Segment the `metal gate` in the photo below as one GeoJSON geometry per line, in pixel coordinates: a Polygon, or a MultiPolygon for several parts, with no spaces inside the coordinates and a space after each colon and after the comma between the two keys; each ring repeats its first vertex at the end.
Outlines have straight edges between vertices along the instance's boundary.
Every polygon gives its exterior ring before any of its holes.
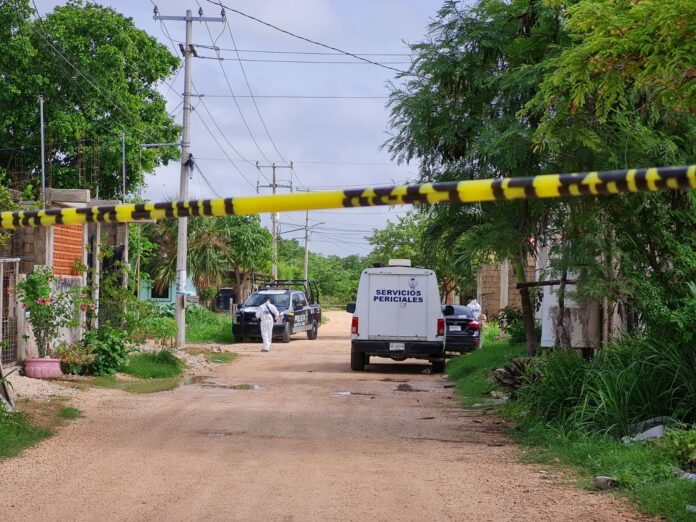
{"type": "Polygon", "coordinates": [[[0,352],[2,365],[7,366],[16,365],[19,361],[18,341],[17,328],[17,303],[14,294],[19,266],[19,258],[0,258],[0,352]]]}

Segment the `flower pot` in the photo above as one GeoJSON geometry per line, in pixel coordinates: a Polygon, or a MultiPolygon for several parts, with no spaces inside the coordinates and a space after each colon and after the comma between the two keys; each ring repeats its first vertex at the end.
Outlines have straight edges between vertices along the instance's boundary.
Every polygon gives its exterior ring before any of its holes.
{"type": "Polygon", "coordinates": [[[63,376],[63,373],[61,369],[61,359],[43,358],[28,358],[24,360],[24,371],[26,376],[39,379],[59,378],[63,376]]]}

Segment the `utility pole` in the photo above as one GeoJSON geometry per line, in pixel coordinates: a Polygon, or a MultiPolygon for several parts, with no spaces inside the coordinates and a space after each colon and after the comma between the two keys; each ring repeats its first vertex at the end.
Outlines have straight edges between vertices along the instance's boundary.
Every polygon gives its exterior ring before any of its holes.
{"type": "MultiPolygon", "coordinates": [[[[184,57],[183,125],[181,158],[180,189],[179,199],[188,200],[188,193],[190,145],[191,82],[191,56],[197,56],[192,40],[192,22],[226,22],[223,8],[222,17],[204,17],[202,7],[198,12],[199,16],[194,18],[191,10],[186,10],[186,17],[174,16],[160,16],[157,6],[155,6],[153,19],[161,21],[186,21],[186,40],[185,45],[179,44],[184,57]]],[[[177,326],[176,347],[180,349],[185,346],[185,318],[187,275],[187,243],[188,219],[184,217],[178,219],[177,258],[176,267],[176,318],[177,326]]]]}
{"type": "MultiPolygon", "coordinates": [[[[122,200],[124,204],[126,201],[126,157],[125,130],[121,132],[122,144],[122,200]]],[[[122,259],[122,263],[124,264],[124,268],[128,266],[129,258],[129,225],[127,222],[125,225],[126,232],[124,242],[124,247],[122,259]]],[[[122,285],[124,288],[128,288],[128,270],[124,270],[123,273],[122,285]]]]}
{"type": "MultiPolygon", "coordinates": [[[[260,165],[257,160],[256,165],[260,172],[262,168],[272,168],[272,183],[269,185],[259,185],[257,182],[257,193],[260,188],[272,188],[272,192],[275,196],[277,188],[288,188],[292,193],[292,180],[284,184],[280,184],[277,182],[276,169],[285,168],[293,170],[293,164],[291,161],[289,165],[278,165],[274,162],[270,165],[260,165]]],[[[277,267],[278,265],[278,254],[277,241],[279,233],[278,227],[279,213],[274,211],[271,215],[272,221],[272,279],[274,280],[278,279],[277,267]]]]}
{"type": "Polygon", "coordinates": [[[46,187],[45,164],[45,145],[44,122],[44,100],[43,95],[39,95],[40,115],[40,123],[41,145],[41,162],[42,184],[42,200],[43,208],[47,207],[46,206],[46,187]]]}
{"type": "MultiPolygon", "coordinates": [[[[309,248],[308,248],[311,230],[311,229],[324,223],[320,222],[315,224],[311,226],[309,224],[309,209],[306,212],[305,232],[304,249],[304,279],[307,280],[309,275],[308,270],[308,260],[309,248]]],[[[310,192],[310,189],[305,188],[303,189],[299,188],[296,190],[306,192],[310,192]]]]}

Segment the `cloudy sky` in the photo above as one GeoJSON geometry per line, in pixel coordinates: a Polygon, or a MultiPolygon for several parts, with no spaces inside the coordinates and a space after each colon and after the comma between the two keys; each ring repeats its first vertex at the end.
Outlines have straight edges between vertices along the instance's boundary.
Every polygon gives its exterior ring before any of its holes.
{"type": "MultiPolygon", "coordinates": [[[[254,164],[293,163],[294,169],[278,169],[278,179],[285,184],[316,190],[353,186],[383,185],[414,180],[418,165],[396,165],[380,147],[388,137],[387,85],[396,72],[337,54],[309,54],[333,51],[299,40],[232,12],[227,12],[227,23],[193,23],[193,37],[200,58],[193,60],[194,94],[191,127],[192,152],[203,174],[195,172],[188,191],[192,197],[234,196],[256,194],[257,184],[269,184],[271,169],[258,170],[254,164]],[[213,46],[220,48],[218,61],[213,46]]],[[[400,70],[408,68],[408,44],[420,41],[442,0],[222,0],[227,5],[296,34],[348,51],[400,70]]],[[[363,236],[373,228],[383,226],[386,220],[404,212],[403,208],[371,208],[351,210],[317,211],[310,213],[310,223],[315,226],[310,247],[313,251],[336,255],[365,254],[371,250],[363,236]]],[[[188,8],[196,14],[200,4],[206,16],[220,16],[220,7],[205,0],[105,0],[101,2],[134,19],[135,25],[151,34],[180,56],[177,44],[185,39],[185,23],[173,21],[162,23],[153,20],[153,4],[157,5],[161,15],[183,16],[188,8]]],[[[172,165],[158,169],[142,195],[157,201],[178,193],[179,166],[172,165]]],[[[183,69],[161,89],[167,99],[170,113],[180,122],[182,115],[183,69]]],[[[284,238],[303,238],[303,231],[291,231],[304,225],[305,213],[284,213],[280,218],[284,238]]],[[[65,1],[35,0],[41,15],[65,1]]]]}

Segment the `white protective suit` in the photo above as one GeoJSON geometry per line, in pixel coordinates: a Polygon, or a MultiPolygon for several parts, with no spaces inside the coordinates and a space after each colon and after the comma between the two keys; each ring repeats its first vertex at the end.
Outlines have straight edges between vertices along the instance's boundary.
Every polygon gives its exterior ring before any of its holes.
{"type": "Polygon", "coordinates": [[[259,306],[256,313],[256,317],[260,320],[260,326],[263,342],[263,346],[262,351],[269,352],[271,347],[273,326],[276,319],[280,315],[278,309],[269,301],[259,306]]]}
{"type": "Polygon", "coordinates": [[[478,303],[476,299],[472,299],[467,305],[467,306],[472,312],[475,320],[476,319],[477,320],[481,313],[481,307],[479,303],[478,303]]]}

